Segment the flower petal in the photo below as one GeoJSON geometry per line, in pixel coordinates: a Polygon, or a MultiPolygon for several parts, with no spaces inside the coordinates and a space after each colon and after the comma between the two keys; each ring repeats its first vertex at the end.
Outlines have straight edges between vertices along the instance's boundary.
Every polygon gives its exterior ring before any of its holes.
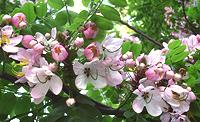
{"type": "Polygon", "coordinates": [[[86,81],[87,78],[84,74],[82,75],[78,75],[75,80],[75,84],[77,88],[81,90],[82,89],[86,89],[87,85],[87,79],[86,81]]]}
{"type": "Polygon", "coordinates": [[[1,48],[6,52],[10,53],[14,53],[18,52],[19,48],[12,45],[5,45],[1,48]]]}
{"type": "Polygon", "coordinates": [[[142,112],[145,105],[145,102],[143,98],[141,97],[137,97],[133,102],[132,106],[133,110],[137,113],[141,113],[142,112]]]}
{"type": "Polygon", "coordinates": [[[56,75],[55,75],[53,76],[52,77],[50,81],[48,81],[50,85],[50,90],[56,95],[57,95],[61,92],[63,85],[63,83],[61,79],[59,79],[61,78],[56,75]]]}
{"type": "Polygon", "coordinates": [[[147,112],[151,115],[154,116],[158,116],[162,114],[162,110],[160,106],[159,107],[159,103],[153,100],[151,100],[151,102],[146,105],[147,112]]]}
{"type": "Polygon", "coordinates": [[[100,76],[96,76],[99,77],[95,80],[92,80],[91,82],[94,86],[94,87],[98,89],[103,88],[107,85],[107,82],[105,78],[100,76]]]}
{"type": "Polygon", "coordinates": [[[41,97],[46,95],[49,89],[49,83],[48,82],[43,84],[41,83],[39,83],[33,87],[31,91],[31,95],[34,99],[41,98],[41,97]]]}

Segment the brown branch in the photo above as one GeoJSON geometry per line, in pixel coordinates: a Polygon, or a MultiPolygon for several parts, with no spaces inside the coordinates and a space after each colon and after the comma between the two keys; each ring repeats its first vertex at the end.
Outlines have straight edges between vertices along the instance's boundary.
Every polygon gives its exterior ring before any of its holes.
{"type": "Polygon", "coordinates": [[[192,32],[192,33],[196,35],[197,34],[196,29],[193,25],[189,20],[187,17],[185,10],[185,0],[182,0],[181,2],[183,15],[185,20],[188,25],[188,26],[192,32]]]}
{"type": "MultiPolygon", "coordinates": [[[[116,109],[113,108],[100,103],[92,99],[87,96],[81,94],[75,90],[71,89],[70,89],[67,87],[63,87],[63,91],[68,94],[72,91],[73,95],[73,96],[78,98],[80,96],[89,101],[95,104],[93,105],[104,115],[114,115],[120,117],[124,117],[124,115],[123,115],[125,111],[116,109]]],[[[12,82],[10,83],[14,83],[17,79],[17,78],[11,75],[4,73],[5,74],[0,74],[0,79],[2,79],[12,82]]],[[[58,95],[57,96],[52,93],[53,92],[48,92],[47,97],[48,97],[55,103],[59,100],[64,99],[62,100],[66,100],[68,98],[64,98],[58,95]]],[[[22,84],[19,83],[15,85],[22,86],[27,86],[27,84],[22,84]]],[[[77,99],[76,98],[77,104],[81,103],[82,102],[77,99]]]]}
{"type": "Polygon", "coordinates": [[[132,26],[125,22],[121,20],[119,22],[124,25],[125,25],[129,28],[133,30],[137,33],[141,35],[148,40],[154,44],[161,48],[163,48],[163,45],[158,41],[157,41],[151,37],[147,35],[143,32],[140,30],[139,30],[133,26],[132,26]]]}

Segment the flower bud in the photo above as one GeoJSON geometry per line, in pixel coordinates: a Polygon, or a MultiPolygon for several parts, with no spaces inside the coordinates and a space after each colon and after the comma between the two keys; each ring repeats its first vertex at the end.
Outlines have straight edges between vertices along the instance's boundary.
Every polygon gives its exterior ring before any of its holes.
{"type": "Polygon", "coordinates": [[[74,41],[75,46],[79,48],[83,46],[84,42],[84,39],[82,38],[78,38],[80,37],[76,38],[75,43],[74,41]]]}
{"type": "Polygon", "coordinates": [[[154,80],[156,75],[156,73],[153,68],[148,69],[145,73],[145,74],[148,80],[154,80]]]}
{"type": "Polygon", "coordinates": [[[39,43],[37,43],[37,44],[33,46],[34,51],[38,54],[42,54],[44,49],[44,46],[39,43]]]}
{"type": "Polygon", "coordinates": [[[74,98],[70,98],[66,100],[66,102],[67,106],[71,106],[75,104],[76,102],[74,98]]]}
{"type": "Polygon", "coordinates": [[[83,33],[85,38],[87,39],[91,39],[95,38],[98,32],[98,29],[95,23],[91,22],[89,22],[84,25],[83,33]]]}
{"type": "Polygon", "coordinates": [[[19,28],[23,28],[24,29],[25,28],[27,24],[26,23],[22,21],[22,22],[19,23],[19,28]]]}
{"type": "Polygon", "coordinates": [[[31,40],[29,44],[29,45],[31,48],[37,44],[38,42],[34,40],[31,40]]]}
{"type": "Polygon", "coordinates": [[[50,33],[46,33],[45,36],[47,39],[50,39],[51,37],[50,33]]]}
{"type": "Polygon", "coordinates": [[[19,13],[15,14],[12,18],[12,23],[16,28],[20,28],[23,27],[24,28],[25,27],[27,22],[26,21],[26,16],[22,13],[19,13]]]}
{"type": "Polygon", "coordinates": [[[35,38],[31,35],[26,35],[23,37],[22,44],[23,46],[27,48],[32,48],[32,45],[31,47],[30,42],[35,38]]]}
{"type": "Polygon", "coordinates": [[[172,79],[174,76],[174,72],[172,71],[167,71],[166,74],[166,79],[172,79]]]}
{"type": "Polygon", "coordinates": [[[56,72],[58,68],[59,67],[55,64],[57,63],[50,63],[48,66],[48,67],[52,72],[56,72]]]}
{"type": "Polygon", "coordinates": [[[96,58],[100,55],[100,52],[98,46],[96,42],[94,42],[92,43],[85,48],[83,52],[85,56],[87,59],[87,60],[91,61],[96,58]]]}
{"type": "Polygon", "coordinates": [[[3,16],[2,19],[4,22],[8,23],[12,21],[12,17],[11,16],[6,14],[6,15],[3,16]]]}
{"type": "Polygon", "coordinates": [[[127,67],[132,68],[135,66],[135,61],[132,59],[127,59],[125,63],[127,67]]]}
{"type": "Polygon", "coordinates": [[[55,44],[51,50],[52,52],[52,56],[54,60],[59,61],[63,61],[67,58],[68,54],[68,53],[65,48],[61,45],[60,44],[56,44],[56,46],[55,44]]]}
{"type": "Polygon", "coordinates": [[[181,75],[177,73],[174,75],[174,80],[177,81],[181,80],[181,75]]]}

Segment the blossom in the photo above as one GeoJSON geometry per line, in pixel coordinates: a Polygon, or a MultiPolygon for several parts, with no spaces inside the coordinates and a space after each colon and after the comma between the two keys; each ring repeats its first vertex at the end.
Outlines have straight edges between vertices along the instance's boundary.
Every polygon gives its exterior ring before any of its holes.
{"type": "Polygon", "coordinates": [[[100,56],[100,51],[99,44],[97,42],[93,42],[87,46],[84,50],[83,52],[85,56],[87,59],[87,60],[91,61],[97,58],[98,58],[99,54],[100,56]]]}
{"type": "Polygon", "coordinates": [[[16,13],[12,18],[12,24],[17,28],[24,28],[25,27],[27,23],[26,20],[26,16],[22,13],[16,13]]]}
{"type": "Polygon", "coordinates": [[[32,40],[33,42],[34,38],[32,35],[24,35],[22,42],[22,45],[27,48],[32,48],[33,45],[31,43],[32,40]]]}
{"type": "Polygon", "coordinates": [[[63,85],[63,83],[59,76],[58,76],[51,71],[48,66],[48,64],[44,58],[41,58],[40,61],[40,68],[34,67],[29,71],[31,72],[26,72],[25,76],[28,81],[36,85],[31,89],[31,96],[35,99],[41,98],[42,97],[46,95],[49,89],[56,95],[57,95],[61,92],[63,85]]]}
{"type": "Polygon", "coordinates": [[[136,113],[141,113],[144,107],[146,106],[147,111],[150,115],[154,116],[158,116],[161,115],[162,111],[162,107],[164,104],[164,103],[158,90],[152,86],[150,86],[144,87],[144,86],[140,84],[137,89],[133,92],[134,94],[138,95],[135,100],[134,100],[132,105],[133,109],[136,113]]]}
{"type": "Polygon", "coordinates": [[[184,38],[182,39],[182,43],[187,46],[187,50],[191,52],[195,52],[197,50],[195,49],[200,49],[200,43],[198,39],[198,34],[197,36],[193,35],[192,35],[188,38],[184,38]]]}
{"type": "Polygon", "coordinates": [[[98,32],[98,29],[95,23],[91,22],[89,22],[85,24],[84,27],[83,33],[85,38],[87,39],[91,39],[95,38],[98,32]]]}
{"type": "Polygon", "coordinates": [[[94,87],[98,89],[98,88],[102,88],[106,86],[107,84],[107,82],[105,78],[99,73],[105,73],[103,72],[102,71],[97,69],[96,66],[98,62],[98,60],[93,60],[95,61],[88,62],[87,61],[84,65],[80,63],[77,61],[76,60],[73,66],[73,68],[74,72],[77,76],[75,80],[75,84],[78,89],[86,89],[88,81],[89,82],[91,82],[94,86],[94,87]]]}
{"type": "Polygon", "coordinates": [[[59,61],[63,61],[67,58],[68,54],[68,53],[65,48],[61,45],[59,44],[57,44],[54,46],[53,47],[51,50],[52,52],[52,56],[54,60],[59,61]]]}
{"type": "Polygon", "coordinates": [[[11,39],[12,32],[13,34],[13,30],[12,26],[5,26],[1,29],[1,33],[0,44],[1,45],[3,50],[10,53],[14,53],[18,52],[18,50],[19,48],[15,46],[18,45],[20,43],[23,37],[22,35],[16,36],[18,37],[12,37],[11,39]]]}
{"type": "Polygon", "coordinates": [[[196,98],[193,92],[186,90],[188,89],[183,89],[181,86],[177,85],[172,85],[168,87],[167,87],[164,92],[163,97],[164,100],[169,104],[170,104],[174,111],[176,111],[176,112],[181,114],[182,113],[187,112],[189,109],[190,102],[196,99],[196,98]]]}
{"type": "Polygon", "coordinates": [[[74,42],[75,46],[79,48],[83,46],[84,42],[84,39],[82,38],[77,37],[75,41],[74,42]]]}

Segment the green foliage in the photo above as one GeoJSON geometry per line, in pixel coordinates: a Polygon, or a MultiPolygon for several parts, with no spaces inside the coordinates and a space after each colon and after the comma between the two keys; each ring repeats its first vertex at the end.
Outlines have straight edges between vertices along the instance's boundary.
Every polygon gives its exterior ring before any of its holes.
{"type": "Polygon", "coordinates": [[[113,25],[112,21],[110,21],[102,16],[97,15],[92,18],[92,19],[97,25],[100,29],[105,30],[111,30],[112,29],[114,25],[113,25]]]}
{"type": "Polygon", "coordinates": [[[125,0],[109,0],[110,3],[118,7],[123,7],[127,6],[127,1],[125,0]]]}
{"type": "Polygon", "coordinates": [[[38,2],[35,7],[37,8],[35,9],[36,11],[37,16],[41,18],[46,16],[47,12],[47,4],[42,2],[38,2]]]}
{"type": "Polygon", "coordinates": [[[169,53],[167,55],[167,63],[175,63],[181,61],[186,57],[187,57],[189,53],[190,52],[186,51],[185,52],[186,46],[181,44],[180,40],[173,40],[173,41],[169,43],[168,47],[169,49],[169,53]]]}
{"type": "Polygon", "coordinates": [[[21,9],[21,10],[26,16],[26,20],[27,18],[28,23],[30,23],[34,22],[36,18],[35,7],[34,6],[36,5],[32,4],[34,3],[29,2],[25,3],[21,9]]]}
{"type": "Polygon", "coordinates": [[[125,41],[127,42],[123,43],[122,48],[122,53],[124,54],[128,51],[132,51],[134,54],[134,58],[138,57],[140,54],[142,49],[142,45],[140,44],[134,43],[130,41],[125,41]]]}
{"type": "Polygon", "coordinates": [[[48,0],[48,2],[49,6],[50,6],[55,9],[59,10],[63,8],[64,6],[64,2],[61,0],[48,0]]]}
{"type": "Polygon", "coordinates": [[[3,93],[5,94],[1,94],[0,99],[0,114],[10,114],[14,108],[16,103],[16,96],[12,93],[3,93]]]}
{"type": "Polygon", "coordinates": [[[118,11],[114,8],[110,6],[106,5],[102,5],[100,8],[100,11],[102,15],[106,18],[110,20],[117,21],[121,20],[120,19],[120,15],[118,11]]]}
{"type": "Polygon", "coordinates": [[[56,16],[55,21],[58,26],[61,26],[66,24],[68,20],[69,19],[67,14],[66,11],[63,11],[59,12],[56,16]]]}

